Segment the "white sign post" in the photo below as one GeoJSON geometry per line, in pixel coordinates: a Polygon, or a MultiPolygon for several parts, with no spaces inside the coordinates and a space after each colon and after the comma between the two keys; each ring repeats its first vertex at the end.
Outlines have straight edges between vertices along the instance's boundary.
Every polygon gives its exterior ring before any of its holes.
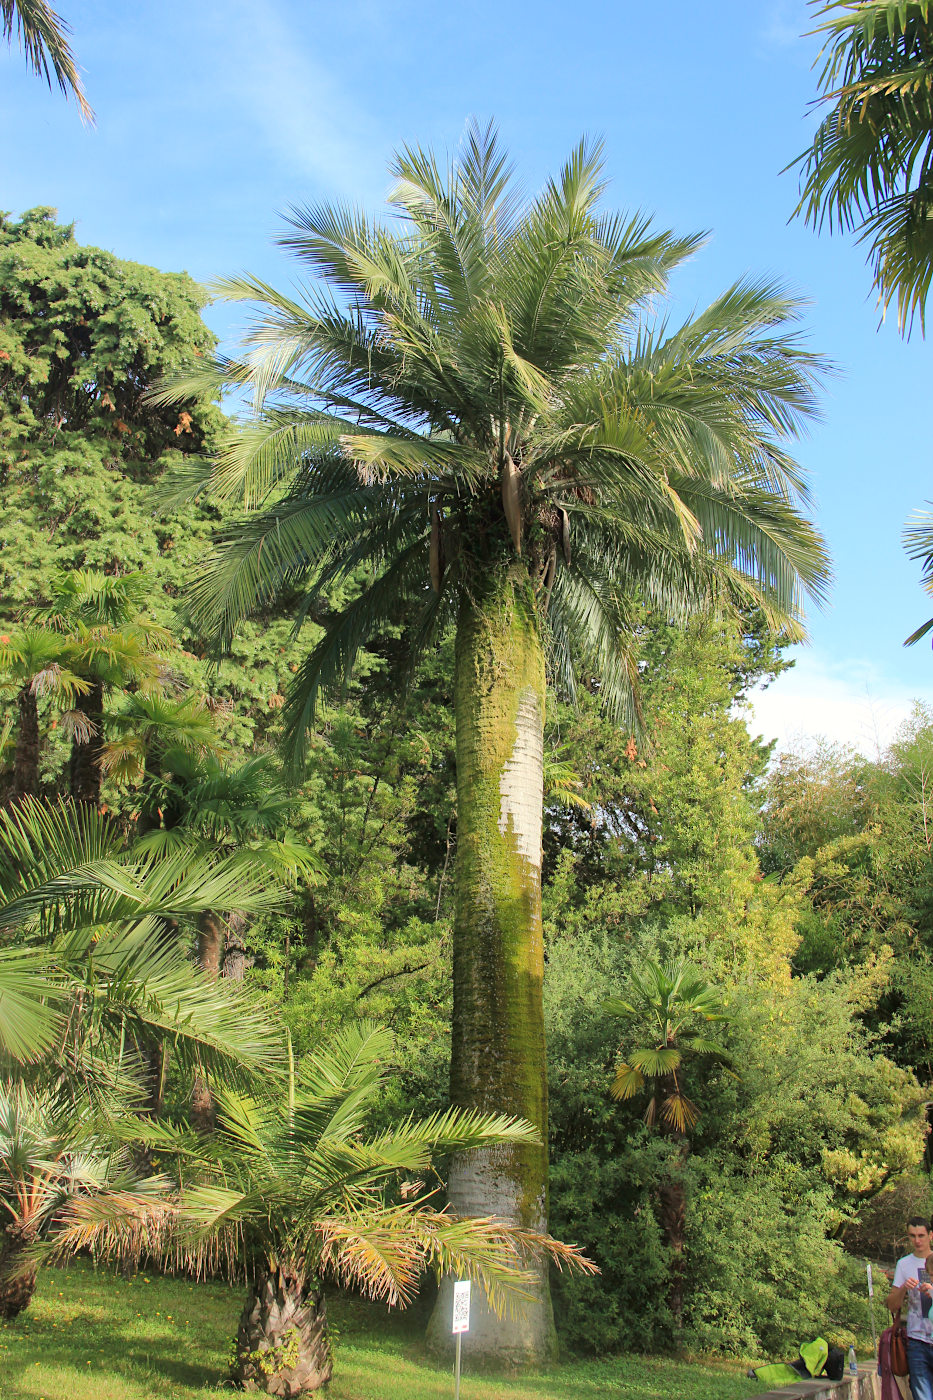
{"type": "Polygon", "coordinates": [[[873,1303],[874,1292],[873,1287],[872,1267],[870,1262],[866,1263],[870,1317],[874,1351],[877,1355],[877,1342],[873,1303]]]}
{"type": "Polygon", "coordinates": [[[456,1339],[455,1368],[455,1400],[460,1400],[461,1352],[462,1334],[469,1331],[471,1285],[469,1280],[454,1282],[453,1303],[452,1332],[456,1339]]]}

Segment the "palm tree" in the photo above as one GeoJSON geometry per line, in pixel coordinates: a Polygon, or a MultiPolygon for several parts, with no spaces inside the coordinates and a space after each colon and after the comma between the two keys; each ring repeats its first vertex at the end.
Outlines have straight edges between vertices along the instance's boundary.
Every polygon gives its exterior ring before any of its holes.
{"type": "MultiPolygon", "coordinates": [[[[410,1118],[373,1136],[366,1125],[386,1081],[394,1049],[391,1034],[369,1022],[348,1026],[309,1057],[291,1079],[287,1099],[260,1101],[228,1090],[219,1095],[216,1130],[210,1138],[165,1124],[150,1124],[146,1138],[161,1156],[178,1156],[186,1183],[177,1203],[177,1221],[188,1230],[183,1244],[192,1260],[236,1254],[253,1280],[240,1319],[232,1365],[233,1377],[244,1389],[291,1397],[320,1388],[330,1380],[333,1368],[322,1284],[328,1279],[395,1307],[411,1301],[426,1267],[479,1279],[500,1310],[528,1283],[525,1262],[537,1256],[590,1271],[594,1268],[573,1246],[493,1220],[460,1219],[438,1207],[425,1182],[435,1155],[490,1150],[536,1138],[532,1126],[498,1115],[451,1109],[420,1121],[410,1118]]],[[[121,1210],[78,1200],[60,1218],[53,1248],[63,1253],[116,1238],[121,1225],[121,1210]]],[[[173,1242],[157,1229],[147,1238],[135,1208],[126,1217],[130,1247],[164,1249],[173,1242]]]]}
{"type": "Polygon", "coordinates": [[[166,775],[182,754],[201,760],[211,753],[217,753],[221,747],[214,716],[205,697],[194,693],[180,697],[156,691],[145,693],[138,691],[125,696],[121,709],[111,714],[111,725],[120,735],[102,746],[99,766],[103,774],[116,782],[140,788],[138,829],[141,836],[164,824],[166,775]]]}
{"type": "MultiPolygon", "coordinates": [[[[244,861],[251,869],[263,871],[269,880],[294,890],[298,882],[316,886],[324,876],[320,862],[308,846],[293,839],[285,824],[297,813],[298,801],[285,790],[268,757],[255,756],[233,769],[211,754],[201,759],[181,749],[166,754],[167,778],[157,787],[163,825],[142,838],[134,849],[166,855],[175,850],[212,852],[244,861]]],[[[247,915],[241,910],[208,909],[198,919],[198,964],[211,982],[221,975],[242,979],[246,962],[245,934],[247,915]]],[[[192,1095],[192,1119],[205,1130],[213,1125],[212,1097],[206,1078],[198,1076],[192,1095]]]]}
{"type": "Polygon", "coordinates": [[[80,706],[84,722],[74,733],[69,771],[71,795],[76,799],[100,805],[104,733],[104,702],[107,691],[136,686],[144,693],[161,691],[168,679],[168,666],[160,652],[172,646],[171,633],[146,618],[142,610],[151,586],[142,571],[113,577],[96,570],[80,569],[57,576],[50,584],[50,604],[36,611],[36,621],[64,634],[68,639],[76,670],[89,684],[80,706]]]}
{"type": "Polygon", "coordinates": [[[29,799],[0,813],[0,1054],[22,1066],[38,1064],[57,1080],[71,1076],[83,1095],[100,1087],[106,1095],[120,1069],[139,1073],[138,1047],[157,1039],[171,1041],[177,1064],[190,1075],[204,1072],[221,1082],[239,1074],[275,1071],[281,1060],[276,1034],[267,1017],[241,993],[209,984],[174,937],[165,938],[166,924],[197,919],[206,908],[238,906],[252,912],[278,908],[282,895],[242,859],[179,850],[164,858],[125,850],[117,825],[86,804],[46,803],[29,799]]]}
{"type": "Polygon", "coordinates": [[[809,149],[799,158],[804,187],[797,211],[817,228],[825,222],[859,232],[859,240],[867,243],[880,303],[885,309],[896,296],[900,331],[909,330],[918,311],[923,328],[925,303],[933,270],[933,30],[930,0],[832,0],[819,11],[828,17],[817,32],[826,34],[820,78],[821,102],[830,105],[809,149]]]}
{"type": "Polygon", "coordinates": [[[38,700],[48,694],[65,705],[64,718],[68,731],[74,737],[89,738],[84,712],[74,708],[76,699],[87,694],[90,684],[78,671],[75,650],[69,639],[40,624],[23,626],[0,638],[0,670],[6,673],[6,687],[15,690],[17,710],[17,733],[12,780],[9,795],[11,799],[38,795],[40,783],[40,737],[38,700]]]}
{"type": "Polygon", "coordinates": [[[137,1180],[130,1167],[127,1151],[108,1143],[80,1112],[80,1105],[66,1104],[63,1096],[47,1089],[34,1093],[23,1082],[0,1081],[0,1215],[4,1221],[0,1239],[0,1318],[14,1318],[28,1306],[36,1288],[38,1261],[34,1249],[64,1207],[77,1200],[94,1201],[98,1211],[115,1201],[123,1211],[131,1201],[136,1210],[143,1210],[158,1199],[159,1182],[137,1180]]]}
{"type": "Polygon", "coordinates": [[[37,76],[44,77],[51,88],[53,74],[62,92],[74,96],[84,121],[92,122],[94,115],[84,91],[67,37],[70,27],[45,0],[0,0],[0,28],[5,39],[11,43],[14,31],[25,53],[27,64],[37,76]]]}
{"type": "MultiPolygon", "coordinates": [[[[454,626],[458,840],[455,897],[452,1100],[463,1109],[507,1112],[534,1123],[541,1140],[453,1159],[448,1193],[457,1214],[493,1215],[541,1231],[547,1220],[547,1103],[542,991],[541,861],[546,660],[557,683],[573,693],[579,668],[617,716],[632,724],[636,602],[677,620],[707,607],[760,606],[770,625],[799,637],[801,593],[824,589],[828,564],[821,540],[795,504],[805,488],[785,441],[813,409],[813,385],[821,366],[789,329],[798,305],[773,286],[737,284],[681,329],[651,328],[646,319],[674,269],[699,243],[651,229],[647,218],[601,214],[601,152],[582,143],[540,196],[524,206],[492,127],[473,130],[446,174],[429,153],[407,149],[395,160],[393,202],[402,225],[382,226],[349,209],[322,206],[296,211],[287,243],[319,280],[301,301],[250,278],[223,284],[229,295],[260,303],[244,359],[193,373],[161,394],[166,399],[230,382],[252,390],[256,418],[234,434],[212,468],[211,489],[260,510],[226,531],[191,593],[193,616],[225,639],[241,617],[281,596],[324,629],[296,674],[284,711],[286,744],[298,765],[321,690],[344,683],[361,645],[380,628],[410,618],[413,659],[454,626]],[[348,582],[351,601],[328,613],[323,601],[348,582]]],[[[513,1362],[542,1359],[554,1348],[550,1301],[542,1274],[535,1303],[507,1327],[479,1308],[468,1340],[472,1350],[513,1362]]],[[[435,1335],[447,1335],[447,1296],[442,1290],[435,1335]]]]}
{"type": "Polygon", "coordinates": [[[610,1094],[623,1102],[646,1090],[650,1094],[644,1120],[672,1141],[676,1153],[659,1191],[660,1218],[671,1256],[669,1301],[676,1331],[680,1331],[683,1308],[684,1243],[686,1210],[683,1169],[689,1150],[689,1134],[699,1121],[700,1111],[684,1090],[682,1078],[684,1063],[702,1055],[724,1060],[729,1058],[727,1048],[696,1029],[696,1024],[725,1021],[721,992],[697,969],[684,959],[661,964],[649,959],[641,969],[632,973],[624,997],[607,999],[602,1009],[608,1014],[634,1020],[630,1035],[639,1039],[617,1065],[610,1094]]]}

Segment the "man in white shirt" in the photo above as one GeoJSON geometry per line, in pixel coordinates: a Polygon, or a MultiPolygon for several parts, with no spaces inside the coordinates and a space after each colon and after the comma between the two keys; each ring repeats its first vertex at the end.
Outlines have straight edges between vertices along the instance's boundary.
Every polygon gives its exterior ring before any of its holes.
{"type": "Polygon", "coordinates": [[[907,1231],[912,1253],[900,1259],[897,1264],[892,1288],[887,1298],[887,1308],[894,1313],[900,1312],[906,1298],[907,1306],[907,1350],[911,1389],[914,1400],[933,1400],[933,1262],[930,1257],[933,1252],[933,1240],[928,1219],[916,1216],[909,1219],[907,1231]]]}

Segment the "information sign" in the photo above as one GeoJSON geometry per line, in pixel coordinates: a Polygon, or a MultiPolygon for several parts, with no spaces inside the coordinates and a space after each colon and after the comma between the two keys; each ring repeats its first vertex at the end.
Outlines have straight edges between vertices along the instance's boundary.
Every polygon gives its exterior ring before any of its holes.
{"type": "Polygon", "coordinates": [[[454,1282],[452,1331],[453,1335],[469,1332],[470,1310],[470,1299],[471,1285],[469,1280],[454,1282]]]}
{"type": "Polygon", "coordinates": [[[869,1261],[866,1266],[867,1268],[867,1275],[868,1293],[870,1298],[874,1297],[873,1288],[872,1267],[869,1261]]]}

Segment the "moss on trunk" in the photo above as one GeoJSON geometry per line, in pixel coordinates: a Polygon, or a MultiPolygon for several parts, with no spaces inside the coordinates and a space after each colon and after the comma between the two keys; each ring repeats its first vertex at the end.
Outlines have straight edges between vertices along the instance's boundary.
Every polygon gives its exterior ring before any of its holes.
{"type": "MultiPolygon", "coordinates": [[[[456,1106],[513,1114],[531,1121],[541,1132],[542,1144],[466,1154],[451,1164],[449,1192],[452,1207],[463,1215],[494,1215],[530,1229],[544,1230],[547,1222],[547,1092],[542,990],[543,962],[541,891],[545,677],[543,648],[533,588],[522,565],[493,575],[481,597],[465,601],[458,620],[455,683],[458,826],[455,911],[451,1095],[456,1106]]],[[[494,1319],[480,1298],[475,1304],[466,1349],[476,1359],[513,1364],[539,1364],[554,1355],[554,1330],[545,1269],[539,1271],[535,1298],[516,1319],[494,1319]]],[[[449,1284],[441,1290],[429,1334],[433,1346],[443,1345],[450,1333],[449,1284]]]]}

